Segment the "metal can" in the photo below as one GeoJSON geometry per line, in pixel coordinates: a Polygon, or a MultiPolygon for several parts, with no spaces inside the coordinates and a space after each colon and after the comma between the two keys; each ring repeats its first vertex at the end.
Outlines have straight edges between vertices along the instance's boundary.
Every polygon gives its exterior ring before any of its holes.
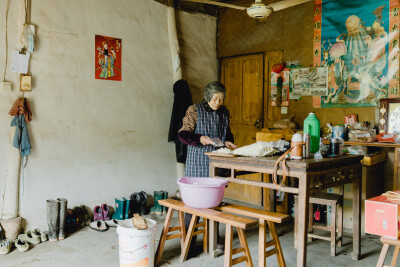
{"type": "Polygon", "coordinates": [[[340,144],[339,143],[339,138],[332,138],[331,141],[331,150],[332,154],[330,155],[334,156],[338,156],[339,154],[339,148],[340,144]]]}
{"type": "Polygon", "coordinates": [[[303,157],[305,158],[309,158],[310,156],[310,134],[308,133],[304,133],[303,137],[303,141],[305,144],[303,146],[303,157]]]}

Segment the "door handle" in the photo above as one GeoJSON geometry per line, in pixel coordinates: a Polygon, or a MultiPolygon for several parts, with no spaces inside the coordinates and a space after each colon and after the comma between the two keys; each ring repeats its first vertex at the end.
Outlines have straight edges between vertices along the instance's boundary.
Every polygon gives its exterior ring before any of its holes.
{"type": "Polygon", "coordinates": [[[255,127],[259,130],[263,129],[262,128],[261,121],[261,119],[258,119],[254,124],[255,127]]]}

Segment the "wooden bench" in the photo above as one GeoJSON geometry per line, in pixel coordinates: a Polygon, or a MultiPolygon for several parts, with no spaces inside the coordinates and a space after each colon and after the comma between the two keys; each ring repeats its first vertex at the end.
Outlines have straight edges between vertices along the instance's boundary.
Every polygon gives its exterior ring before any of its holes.
{"type": "Polygon", "coordinates": [[[253,208],[230,204],[225,204],[215,209],[217,209],[226,212],[237,214],[250,217],[259,219],[259,258],[258,256],[259,266],[266,267],[266,258],[276,254],[278,262],[280,267],[286,266],[282,250],[276,230],[275,223],[281,223],[286,221],[290,219],[289,215],[273,212],[266,211],[253,208]],[[270,230],[270,234],[271,240],[266,242],[266,221],[270,230]],[[265,250],[270,246],[274,246],[274,248],[268,251],[265,250]]]}
{"type": "Polygon", "coordinates": [[[166,240],[177,238],[181,238],[181,252],[180,261],[185,261],[187,256],[192,237],[199,234],[203,234],[203,249],[206,253],[208,249],[208,233],[207,220],[211,220],[226,224],[225,251],[224,266],[231,266],[241,262],[246,261],[246,266],[253,266],[252,261],[247,242],[245,237],[244,230],[257,224],[255,220],[226,213],[212,209],[206,209],[194,208],[187,206],[182,202],[174,199],[167,199],[163,200],[158,200],[160,204],[169,208],[167,214],[157,249],[155,265],[159,265],[166,240]],[[233,240],[232,230],[233,226],[237,228],[239,238],[241,247],[232,249],[232,238],[233,240]],[[170,227],[172,217],[174,210],[178,210],[179,220],[179,226],[175,227],[170,227]],[[185,213],[193,214],[191,220],[187,233],[185,234],[184,212],[185,213]],[[237,254],[243,252],[244,256],[239,257],[232,259],[233,255],[237,254]],[[196,224],[198,217],[203,218],[203,222],[199,224],[196,224]],[[202,230],[195,231],[196,227],[204,226],[202,230]],[[179,231],[179,233],[168,235],[169,232],[173,232],[175,231],[179,231]]]}
{"type": "Polygon", "coordinates": [[[398,239],[392,239],[383,237],[382,236],[380,240],[383,244],[383,246],[378,260],[377,267],[395,267],[400,249],[400,240],[398,239]],[[395,250],[393,255],[392,260],[390,265],[383,265],[385,260],[386,255],[388,251],[389,245],[393,245],[395,246],[395,250]]]}

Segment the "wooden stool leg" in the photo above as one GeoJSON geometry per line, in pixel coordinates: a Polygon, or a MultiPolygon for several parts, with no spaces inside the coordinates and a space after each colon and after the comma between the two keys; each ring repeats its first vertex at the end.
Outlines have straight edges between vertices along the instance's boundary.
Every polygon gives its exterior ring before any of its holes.
{"type": "MultiPolygon", "coordinates": [[[[286,265],[283,254],[279,239],[278,235],[276,231],[275,223],[273,222],[268,221],[268,225],[270,230],[270,235],[273,240],[275,240],[276,245],[275,246],[277,250],[277,259],[280,267],[286,267],[286,265]]],[[[265,262],[265,259],[264,260],[265,262]]]]}
{"type": "Polygon", "coordinates": [[[169,209],[168,210],[167,215],[165,220],[164,225],[162,230],[160,239],[158,244],[157,249],[155,256],[156,260],[155,262],[155,266],[159,266],[161,258],[165,243],[167,239],[167,236],[173,213],[174,210],[171,208],[169,209]]]}
{"type": "Polygon", "coordinates": [[[395,249],[391,263],[391,266],[395,267],[396,265],[396,263],[397,261],[400,248],[400,246],[395,246],[395,249]]]}
{"type": "Polygon", "coordinates": [[[194,226],[196,223],[198,216],[194,215],[192,215],[191,221],[189,226],[185,241],[184,246],[181,252],[180,261],[183,262],[186,260],[188,253],[191,241],[192,241],[193,234],[195,229],[194,230],[194,226]]]}
{"type": "MultiPolygon", "coordinates": [[[[308,229],[308,233],[312,233],[313,231],[313,223],[314,219],[313,221],[314,215],[313,204],[310,203],[309,206],[309,220],[308,229]]],[[[308,237],[308,242],[312,242],[312,237],[308,237]]]]}
{"type": "MultiPolygon", "coordinates": [[[[337,244],[339,248],[340,247],[342,246],[343,234],[343,197],[341,202],[340,200],[338,203],[337,217],[338,217],[337,225],[338,231],[338,237],[340,238],[337,244]]],[[[340,186],[339,187],[339,194],[343,196],[344,192],[344,185],[340,186]]]]}
{"type": "Polygon", "coordinates": [[[332,210],[331,215],[331,256],[336,256],[336,215],[337,209],[336,204],[332,204],[334,205],[331,205],[332,210]]]}
{"type": "Polygon", "coordinates": [[[294,246],[297,250],[297,242],[298,226],[298,203],[297,196],[295,196],[295,212],[294,229],[294,246]]]}
{"type": "Polygon", "coordinates": [[[180,211],[178,211],[179,225],[180,223],[181,231],[181,236],[180,240],[181,246],[181,251],[182,251],[186,237],[185,221],[184,218],[184,212],[180,211]]]}
{"type": "Polygon", "coordinates": [[[232,265],[232,243],[233,237],[232,226],[227,224],[226,225],[225,244],[225,248],[224,263],[224,267],[231,267],[232,265]]]}
{"type": "Polygon", "coordinates": [[[387,254],[389,246],[389,244],[383,244],[383,246],[377,263],[376,267],[382,267],[384,263],[385,258],[387,254]]]}
{"type": "Polygon", "coordinates": [[[203,251],[204,253],[208,253],[208,219],[204,218],[203,217],[204,226],[203,243],[203,251]]]}
{"type": "MultiPolygon", "coordinates": [[[[261,219],[259,221],[259,240],[258,257],[259,267],[266,267],[266,224],[265,220],[261,219]]],[[[295,228],[296,230],[296,225],[295,228]]],[[[295,235],[296,237],[296,232],[295,235]]]]}
{"type": "Polygon", "coordinates": [[[245,234],[243,229],[237,228],[237,230],[240,242],[242,247],[244,247],[244,253],[247,259],[246,264],[247,267],[252,267],[254,266],[252,261],[251,254],[250,255],[248,244],[246,239],[245,234]]]}

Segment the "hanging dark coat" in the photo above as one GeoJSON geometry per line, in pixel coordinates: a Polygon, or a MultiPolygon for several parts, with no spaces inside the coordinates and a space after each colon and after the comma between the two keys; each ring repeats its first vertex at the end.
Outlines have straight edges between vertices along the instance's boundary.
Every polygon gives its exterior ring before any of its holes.
{"type": "Polygon", "coordinates": [[[188,82],[182,79],[175,82],[173,86],[174,100],[172,112],[169,132],[168,139],[169,142],[175,142],[175,145],[177,162],[182,163],[186,163],[187,146],[181,142],[178,138],[178,132],[182,126],[182,121],[189,106],[191,106],[193,103],[188,82]]]}

